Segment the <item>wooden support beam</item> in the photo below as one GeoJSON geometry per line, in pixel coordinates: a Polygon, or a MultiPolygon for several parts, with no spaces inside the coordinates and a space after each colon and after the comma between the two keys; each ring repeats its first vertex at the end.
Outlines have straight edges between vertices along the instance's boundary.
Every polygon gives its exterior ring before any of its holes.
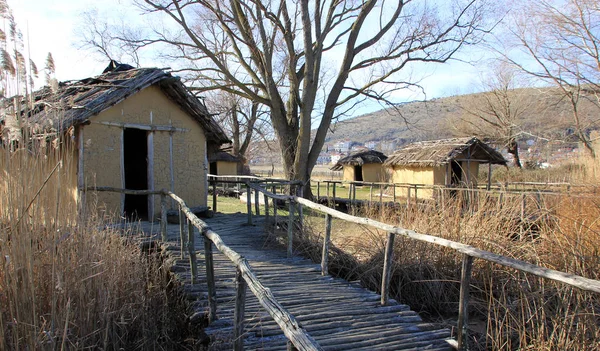
{"type": "Polygon", "coordinates": [[[162,241],[165,242],[168,240],[167,237],[167,199],[166,192],[161,192],[160,199],[161,197],[161,217],[160,228],[162,241]]]}
{"type": "Polygon", "coordinates": [[[294,216],[294,201],[290,199],[289,202],[289,206],[288,227],[288,245],[287,252],[288,258],[291,258],[293,254],[293,238],[294,216]]]}
{"type": "Polygon", "coordinates": [[[255,201],[255,212],[256,216],[260,216],[260,211],[259,196],[259,192],[255,190],[254,191],[255,197],[254,195],[255,201]]]}
{"type": "Polygon", "coordinates": [[[320,199],[320,181],[317,181],[317,197],[316,199],[318,203],[320,199]]]}
{"type": "Polygon", "coordinates": [[[247,207],[247,223],[248,225],[252,225],[253,224],[252,219],[252,213],[251,194],[251,189],[249,183],[246,183],[246,187],[247,207]]]}
{"type": "Polygon", "coordinates": [[[321,266],[321,272],[323,276],[328,275],[328,263],[330,240],[332,224],[332,217],[330,214],[326,214],[326,220],[325,235],[323,243],[322,257],[321,266]]]}
{"type": "Polygon", "coordinates": [[[469,289],[472,267],[473,257],[465,253],[463,256],[460,291],[459,310],[458,323],[457,330],[458,334],[457,339],[459,351],[466,351],[468,348],[468,343],[467,339],[468,333],[468,311],[469,293],[469,289]]]}
{"type": "Polygon", "coordinates": [[[269,199],[267,195],[265,194],[264,193],[264,197],[265,215],[265,228],[267,228],[269,220],[269,215],[270,217],[269,210],[269,199]]]}
{"type": "Polygon", "coordinates": [[[382,279],[381,294],[381,305],[385,306],[388,302],[389,298],[389,287],[390,283],[393,264],[393,251],[395,238],[395,234],[390,232],[387,239],[384,260],[383,275],[382,279]]]}
{"type": "Polygon", "coordinates": [[[217,306],[216,305],[216,286],[214,272],[214,267],[212,247],[212,243],[209,238],[203,235],[204,247],[205,261],[207,282],[208,288],[208,294],[209,316],[208,315],[209,322],[213,322],[217,318],[216,313],[217,306]]]}
{"type": "Polygon", "coordinates": [[[410,207],[411,199],[411,187],[407,187],[407,194],[406,198],[407,200],[406,205],[407,211],[410,207]]]}
{"type": "Polygon", "coordinates": [[[247,284],[243,277],[241,270],[237,267],[236,274],[236,297],[234,315],[234,325],[233,348],[234,351],[244,351],[244,338],[243,334],[244,328],[244,320],[245,308],[246,296],[247,284]]]}
{"type": "Polygon", "coordinates": [[[181,208],[181,206],[178,206],[179,210],[179,216],[180,236],[180,258],[183,259],[184,257],[186,240],[185,236],[186,222],[186,218],[181,208]]]}
{"type": "Polygon", "coordinates": [[[191,270],[191,283],[196,285],[197,281],[197,262],[195,246],[194,227],[191,221],[188,221],[188,232],[187,247],[188,251],[191,270]]]}
{"type": "Polygon", "coordinates": [[[213,180],[212,183],[213,197],[212,195],[213,205],[213,210],[216,214],[217,210],[217,196],[216,181],[213,180]]]}
{"type": "MultiPolygon", "coordinates": [[[[274,227],[276,230],[277,226],[278,219],[277,210],[277,204],[275,198],[273,201],[273,209],[274,215],[273,213],[274,221],[274,227]]],[[[277,189],[275,185],[274,186],[273,184],[272,189],[273,194],[276,194],[277,189]]]]}

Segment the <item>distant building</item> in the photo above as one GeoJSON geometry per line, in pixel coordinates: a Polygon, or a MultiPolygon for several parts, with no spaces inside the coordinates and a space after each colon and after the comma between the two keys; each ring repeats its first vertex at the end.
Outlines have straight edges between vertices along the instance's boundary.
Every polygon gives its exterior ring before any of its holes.
{"type": "Polygon", "coordinates": [[[354,153],[338,160],[332,170],[336,171],[343,170],[343,181],[349,181],[382,182],[387,180],[387,175],[382,165],[387,158],[382,152],[371,150],[354,153]]]}
{"type": "Polygon", "coordinates": [[[376,149],[379,143],[378,141],[368,141],[364,144],[365,146],[365,147],[371,150],[372,150],[376,149]]]}
{"type": "Polygon", "coordinates": [[[338,153],[334,153],[330,155],[330,163],[332,164],[336,164],[343,156],[342,154],[338,153]]]}
{"type": "Polygon", "coordinates": [[[241,162],[241,159],[233,155],[223,151],[219,151],[210,156],[208,160],[209,162],[209,173],[212,175],[238,175],[238,167],[241,162]]]}
{"type": "Polygon", "coordinates": [[[317,164],[327,164],[331,163],[331,155],[324,153],[320,153],[317,160],[317,164]]]}
{"type": "MultiPolygon", "coordinates": [[[[404,183],[430,185],[461,186],[475,186],[480,163],[497,164],[506,165],[507,161],[499,152],[474,137],[448,139],[417,142],[407,145],[388,157],[384,165],[392,170],[392,182],[397,183],[404,183]]],[[[433,197],[433,190],[425,189],[419,191],[420,197],[433,197]]]]}
{"type": "Polygon", "coordinates": [[[343,140],[345,141],[340,141],[334,144],[334,150],[341,153],[345,153],[349,151],[353,143],[352,142],[348,140],[343,140]]]}

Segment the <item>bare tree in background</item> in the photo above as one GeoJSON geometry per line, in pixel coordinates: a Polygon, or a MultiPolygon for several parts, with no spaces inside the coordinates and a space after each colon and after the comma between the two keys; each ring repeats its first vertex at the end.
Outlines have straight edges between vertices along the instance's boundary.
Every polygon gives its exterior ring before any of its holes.
{"type": "Polygon", "coordinates": [[[206,101],[207,106],[211,112],[215,114],[215,118],[231,137],[232,143],[232,154],[238,157],[242,162],[238,164],[238,174],[242,174],[245,165],[247,165],[248,157],[252,152],[252,148],[271,136],[268,118],[268,114],[265,107],[233,94],[217,91],[208,95],[206,101]]]}
{"type": "Polygon", "coordinates": [[[594,106],[597,111],[592,115],[597,115],[600,109],[600,3],[596,0],[576,0],[558,1],[534,0],[526,4],[519,12],[510,31],[519,49],[518,53],[511,52],[503,54],[507,61],[531,76],[549,83],[557,87],[560,94],[559,98],[568,103],[570,107],[575,134],[590,156],[596,157],[588,132],[598,126],[598,118],[587,118],[583,106],[594,106]]]}
{"type": "Polygon", "coordinates": [[[459,105],[461,113],[459,117],[460,123],[454,125],[457,134],[474,135],[492,140],[497,144],[506,148],[507,152],[513,156],[515,167],[522,168],[522,164],[519,155],[519,149],[517,139],[522,132],[520,123],[524,114],[535,108],[537,102],[531,99],[531,93],[523,89],[518,89],[517,77],[515,71],[507,65],[499,64],[494,67],[491,74],[482,78],[483,93],[464,96],[460,101],[459,105]]]}
{"type": "Polygon", "coordinates": [[[437,2],[434,8],[424,1],[338,0],[233,0],[226,2],[215,0],[180,1],[176,0],[146,0],[138,2],[147,13],[161,14],[171,22],[140,38],[122,36],[121,40],[143,47],[156,44],[171,48],[170,54],[196,62],[196,69],[192,70],[201,85],[200,91],[222,90],[268,107],[271,122],[281,148],[283,168],[288,178],[307,182],[323,145],[327,133],[333,120],[365,99],[387,102],[394,91],[415,85],[415,81],[401,74],[410,71],[411,63],[442,63],[447,61],[466,45],[477,43],[486,31],[483,27],[485,2],[474,1],[437,2]],[[310,132],[315,125],[317,129],[313,139],[310,132]],[[226,56],[227,65],[221,61],[226,56]]]}

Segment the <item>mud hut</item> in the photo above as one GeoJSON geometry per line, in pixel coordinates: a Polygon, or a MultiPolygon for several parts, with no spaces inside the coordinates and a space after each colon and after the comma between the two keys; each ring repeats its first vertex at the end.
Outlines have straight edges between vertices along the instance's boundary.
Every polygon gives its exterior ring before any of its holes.
{"type": "MultiPolygon", "coordinates": [[[[506,165],[506,161],[500,153],[480,140],[474,137],[458,138],[416,142],[407,145],[393,153],[385,162],[384,166],[391,169],[393,183],[404,183],[430,185],[440,185],[452,187],[461,186],[476,186],[477,178],[480,164],[488,164],[491,177],[491,164],[506,165]]],[[[432,197],[432,191],[420,191],[420,195],[424,197],[432,197]]]]}
{"type": "Polygon", "coordinates": [[[339,160],[331,169],[335,171],[343,170],[343,181],[383,182],[387,180],[387,174],[383,166],[384,161],[388,158],[381,152],[373,150],[367,150],[354,153],[339,160]]]}
{"type": "Polygon", "coordinates": [[[212,175],[237,175],[240,173],[238,171],[241,167],[241,159],[227,152],[223,151],[218,152],[214,153],[209,157],[209,165],[210,163],[209,172],[212,175]]]}
{"type": "Polygon", "coordinates": [[[52,88],[46,87],[34,93],[32,103],[18,104],[27,107],[16,113],[26,117],[26,123],[31,126],[30,133],[47,135],[53,133],[60,136],[62,145],[70,144],[76,152],[71,153],[75,183],[68,185],[70,192],[81,203],[98,203],[97,209],[105,215],[133,215],[143,219],[156,217],[160,212],[160,201],[154,196],[82,191],[90,186],[153,190],[168,189],[180,195],[189,206],[206,206],[207,192],[208,155],[218,151],[222,144],[230,142],[220,126],[212,119],[204,104],[186,88],[180,79],[160,69],[152,68],[135,69],[130,66],[112,62],[102,75],[81,80],[62,82],[52,88]]]}

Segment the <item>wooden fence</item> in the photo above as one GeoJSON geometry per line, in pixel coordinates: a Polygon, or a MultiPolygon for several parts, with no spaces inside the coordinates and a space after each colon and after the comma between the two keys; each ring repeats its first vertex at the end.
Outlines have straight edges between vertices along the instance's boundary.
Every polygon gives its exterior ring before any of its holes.
{"type": "Polygon", "coordinates": [[[226,245],[218,234],[213,231],[206,223],[198,218],[179,196],[167,190],[154,191],[144,190],[133,190],[105,187],[88,187],[87,191],[105,191],[136,195],[160,195],[161,201],[161,218],[160,225],[161,239],[167,242],[167,212],[168,198],[173,199],[177,204],[179,212],[181,259],[184,255],[184,248],[187,248],[191,273],[191,284],[197,284],[197,267],[194,236],[194,227],[198,229],[204,241],[205,264],[208,290],[209,322],[214,321],[217,317],[215,274],[213,259],[212,244],[236,266],[236,298],[234,314],[233,347],[235,351],[244,351],[244,340],[243,335],[246,292],[248,287],[263,307],[279,326],[288,340],[288,350],[314,351],[323,350],[318,344],[286,309],[275,299],[270,290],[261,283],[246,259],[226,245]]]}
{"type": "MultiPolygon", "coordinates": [[[[389,289],[391,270],[393,263],[393,248],[396,235],[401,235],[411,239],[449,248],[462,256],[462,267],[460,285],[460,296],[458,316],[458,333],[456,347],[460,350],[466,350],[468,315],[469,287],[474,257],[544,278],[554,280],[583,290],[600,293],[600,281],[539,266],[520,260],[500,255],[468,245],[434,236],[423,234],[370,219],[350,215],[300,197],[274,194],[258,184],[247,184],[257,192],[262,192],[264,196],[275,200],[288,202],[289,206],[288,231],[288,255],[292,255],[292,247],[295,209],[297,208],[300,213],[303,206],[325,214],[325,234],[322,251],[321,269],[323,275],[328,274],[328,263],[332,218],[337,218],[350,222],[371,227],[388,232],[385,252],[381,290],[381,304],[387,304],[389,297],[389,289]]],[[[250,206],[248,215],[252,216],[250,206]]],[[[264,209],[268,212],[268,206],[264,209]]]]}
{"type": "MultiPolygon", "coordinates": [[[[372,227],[388,233],[386,244],[381,290],[381,305],[387,304],[389,299],[389,289],[391,270],[393,263],[393,249],[395,237],[399,235],[412,239],[452,249],[458,254],[462,255],[462,264],[458,318],[458,334],[456,346],[459,350],[466,350],[469,290],[472,267],[474,258],[481,259],[575,287],[583,290],[600,293],[600,281],[539,266],[530,263],[476,248],[472,246],[394,226],[370,219],[350,215],[305,199],[301,197],[301,185],[297,184],[297,195],[277,194],[268,190],[265,186],[277,187],[262,180],[257,182],[249,180],[243,182],[247,189],[248,205],[248,222],[252,223],[251,188],[255,195],[255,214],[259,216],[258,194],[262,193],[265,198],[265,221],[270,222],[269,199],[287,203],[289,212],[288,219],[288,257],[293,253],[292,245],[296,220],[302,225],[302,208],[307,207],[326,215],[325,234],[321,257],[321,270],[323,275],[328,274],[328,263],[332,218],[338,218],[349,222],[372,227]]],[[[300,350],[321,350],[319,345],[275,299],[270,292],[260,282],[245,259],[226,245],[217,233],[213,232],[206,224],[193,214],[180,197],[166,190],[158,191],[130,190],[102,187],[94,187],[87,190],[104,191],[115,191],[128,194],[161,195],[161,235],[163,240],[167,240],[167,196],[176,201],[179,207],[181,248],[188,247],[192,275],[192,284],[196,282],[197,269],[194,246],[193,227],[197,227],[204,240],[208,289],[209,319],[213,321],[216,317],[216,294],[212,253],[212,244],[235,264],[237,272],[236,279],[237,292],[234,319],[234,350],[243,350],[243,326],[246,287],[249,287],[261,304],[276,322],[289,340],[289,344],[300,350]],[[188,226],[183,224],[187,218],[188,226]]],[[[277,206],[273,206],[273,216],[277,222],[277,206]]],[[[278,182],[278,186],[285,185],[285,182],[278,182]]],[[[286,184],[291,193],[291,184],[286,184]]]]}

